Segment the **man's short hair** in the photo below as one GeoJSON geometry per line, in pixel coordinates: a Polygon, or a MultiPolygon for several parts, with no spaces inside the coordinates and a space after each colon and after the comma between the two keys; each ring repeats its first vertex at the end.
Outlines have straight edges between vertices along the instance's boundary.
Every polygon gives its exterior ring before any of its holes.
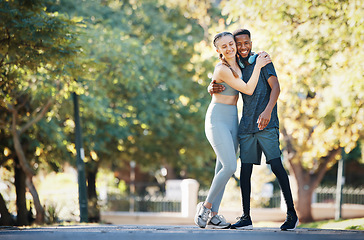
{"type": "Polygon", "coordinates": [[[243,35],[245,34],[249,36],[250,39],[251,37],[251,35],[249,30],[245,29],[238,29],[233,32],[233,36],[235,37],[239,35],[243,35]]]}

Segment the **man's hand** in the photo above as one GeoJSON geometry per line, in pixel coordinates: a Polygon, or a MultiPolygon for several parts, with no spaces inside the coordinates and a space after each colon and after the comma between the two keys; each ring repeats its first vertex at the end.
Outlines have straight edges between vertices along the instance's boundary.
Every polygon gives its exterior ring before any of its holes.
{"type": "Polygon", "coordinates": [[[223,85],[219,84],[216,83],[216,80],[214,80],[209,84],[208,89],[208,91],[211,96],[215,93],[219,93],[223,91],[226,88],[223,85]]]}
{"type": "Polygon", "coordinates": [[[260,115],[257,121],[258,127],[259,130],[263,130],[268,124],[270,122],[271,116],[271,112],[270,112],[266,110],[264,110],[260,115]]]}

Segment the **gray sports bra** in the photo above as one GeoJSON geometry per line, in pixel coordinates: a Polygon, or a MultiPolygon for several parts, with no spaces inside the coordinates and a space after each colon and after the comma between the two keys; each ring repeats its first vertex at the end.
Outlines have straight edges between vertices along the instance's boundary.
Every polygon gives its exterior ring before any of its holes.
{"type": "Polygon", "coordinates": [[[221,83],[217,83],[224,86],[225,88],[225,90],[220,93],[221,95],[234,96],[240,93],[239,92],[239,91],[234,88],[230,87],[229,84],[225,83],[227,82],[223,82],[221,83]]]}
{"type": "MultiPolygon", "coordinates": [[[[219,94],[225,95],[232,96],[238,95],[239,91],[233,88],[226,83],[224,82],[220,83],[216,83],[222,85],[226,88],[221,92],[219,94]]],[[[229,67],[231,70],[232,71],[233,71],[231,67],[230,66],[223,63],[219,63],[217,66],[221,64],[222,64],[229,67]]]]}
{"type": "Polygon", "coordinates": [[[218,93],[224,95],[233,96],[237,95],[239,92],[239,91],[233,88],[226,83],[224,82],[221,83],[217,83],[224,86],[225,88],[222,92],[218,93]]]}

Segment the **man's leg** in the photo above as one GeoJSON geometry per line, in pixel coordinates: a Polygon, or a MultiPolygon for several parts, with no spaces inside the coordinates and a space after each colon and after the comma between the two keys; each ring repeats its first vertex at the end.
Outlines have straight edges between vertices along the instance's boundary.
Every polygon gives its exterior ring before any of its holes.
{"type": "Polygon", "coordinates": [[[280,158],[276,158],[269,161],[272,171],[275,175],[278,180],[287,206],[287,210],[290,211],[295,212],[293,200],[289,182],[289,179],[287,174],[286,171],[283,166],[280,158]]]}
{"type": "Polygon", "coordinates": [[[240,135],[239,134],[240,154],[241,165],[240,178],[240,185],[242,197],[243,215],[235,224],[231,225],[231,229],[252,229],[253,227],[252,222],[250,216],[250,205],[251,183],[251,179],[253,164],[260,164],[261,153],[262,153],[261,149],[254,134],[244,134],[240,135]]]}
{"type": "Polygon", "coordinates": [[[271,165],[271,169],[276,176],[280,185],[281,189],[287,205],[287,218],[283,225],[281,226],[281,230],[291,230],[295,229],[298,223],[298,218],[294,208],[292,196],[288,176],[282,164],[280,156],[281,154],[279,140],[279,128],[271,128],[269,129],[265,129],[257,134],[259,144],[262,148],[267,160],[267,163],[271,165]]]}
{"type": "Polygon", "coordinates": [[[250,204],[251,182],[251,176],[253,167],[253,163],[242,163],[241,165],[240,178],[240,186],[242,195],[243,215],[235,224],[231,225],[230,229],[252,229],[253,227],[250,215],[250,204]]]}
{"type": "Polygon", "coordinates": [[[240,180],[240,185],[242,197],[242,201],[243,211],[244,215],[250,215],[250,205],[251,185],[251,178],[253,166],[253,164],[249,163],[241,163],[240,180]]]}
{"type": "Polygon", "coordinates": [[[276,176],[280,185],[283,194],[287,207],[287,218],[286,220],[280,228],[282,229],[280,230],[294,230],[298,224],[299,222],[294,206],[292,195],[289,182],[288,176],[283,166],[280,158],[277,158],[270,160],[269,163],[273,172],[276,176]]]}

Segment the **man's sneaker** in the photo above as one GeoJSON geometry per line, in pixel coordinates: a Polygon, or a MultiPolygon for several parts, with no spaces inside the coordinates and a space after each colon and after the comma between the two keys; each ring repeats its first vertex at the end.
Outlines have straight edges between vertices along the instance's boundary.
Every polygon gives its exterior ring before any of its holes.
{"type": "Polygon", "coordinates": [[[249,229],[247,230],[253,229],[253,227],[251,219],[249,215],[243,215],[242,217],[238,218],[240,220],[234,224],[232,224],[230,228],[233,229],[249,229]]]}
{"type": "Polygon", "coordinates": [[[211,210],[207,208],[203,205],[203,202],[199,202],[196,209],[195,219],[194,217],[195,224],[202,228],[205,228],[211,212],[211,210]]]}
{"type": "Polygon", "coordinates": [[[287,213],[287,217],[285,221],[281,227],[279,228],[283,231],[290,230],[294,230],[297,226],[299,224],[299,220],[295,212],[289,211],[287,213]]]}
{"type": "Polygon", "coordinates": [[[226,222],[225,218],[221,215],[214,215],[208,222],[206,228],[211,229],[225,229],[229,228],[231,224],[226,222]]]}

